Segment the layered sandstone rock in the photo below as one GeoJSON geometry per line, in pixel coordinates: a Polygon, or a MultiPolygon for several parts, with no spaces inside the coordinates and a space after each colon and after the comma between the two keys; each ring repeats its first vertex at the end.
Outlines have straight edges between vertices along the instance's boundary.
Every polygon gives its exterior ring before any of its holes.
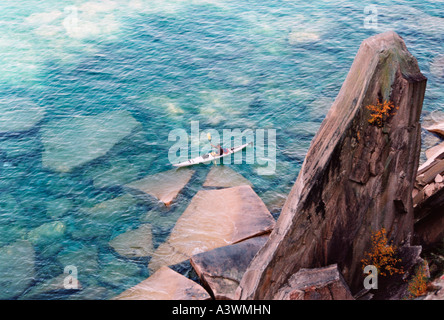
{"type": "Polygon", "coordinates": [[[243,185],[248,185],[253,186],[252,183],[240,174],[235,171],[228,166],[213,166],[207,176],[205,181],[203,185],[205,187],[221,187],[225,188],[243,185]]]}
{"type": "Polygon", "coordinates": [[[118,300],[206,300],[210,299],[209,294],[198,284],[178,273],[166,267],[162,267],[147,279],[120,294],[113,299],[118,300]]]}
{"type": "Polygon", "coordinates": [[[414,189],[412,195],[415,215],[414,238],[415,243],[428,247],[441,242],[444,236],[444,177],[444,146],[443,143],[431,148],[426,151],[427,161],[421,165],[418,171],[414,189]]]}
{"type": "Polygon", "coordinates": [[[110,241],[109,244],[115,251],[121,255],[129,258],[140,257],[146,257],[151,255],[154,251],[153,246],[152,233],[150,224],[144,224],[138,228],[133,230],[128,231],[119,235],[110,241]]]}
{"type": "Polygon", "coordinates": [[[136,189],[153,196],[166,205],[170,205],[177,196],[190,180],[194,172],[192,169],[173,169],[166,171],[151,175],[126,185],[128,188],[136,189]]]}
{"type": "Polygon", "coordinates": [[[216,300],[221,300],[234,299],[236,290],[248,266],[255,255],[268,239],[268,234],[262,236],[254,237],[238,243],[222,247],[206,252],[195,255],[190,258],[191,264],[205,286],[216,300]]]}
{"type": "Polygon", "coordinates": [[[338,269],[337,265],[333,265],[322,268],[306,269],[305,268],[301,269],[290,278],[287,286],[283,287],[274,298],[278,300],[353,300],[353,297],[348,287],[338,269]]]}
{"type": "Polygon", "coordinates": [[[174,227],[167,241],[159,246],[153,255],[149,265],[150,270],[156,270],[162,266],[175,264],[185,260],[196,254],[238,242],[252,237],[271,232],[275,224],[274,219],[262,201],[249,185],[217,190],[200,190],[193,198],[191,202],[174,227]]]}
{"type": "Polygon", "coordinates": [[[384,227],[395,245],[406,241],[413,232],[413,209],[411,195],[419,160],[421,127],[419,122],[427,79],[421,74],[416,60],[408,51],[401,37],[392,31],[371,37],[363,42],[347,77],[335,101],[312,142],[296,182],[283,208],[278,222],[267,243],[258,253],[243,278],[237,296],[242,299],[268,299],[273,297],[299,269],[321,267],[336,263],[353,293],[362,289],[363,274],[361,260],[370,246],[371,233],[384,227]],[[384,115],[381,125],[371,121],[372,113],[367,106],[390,100],[396,108],[384,115]]]}

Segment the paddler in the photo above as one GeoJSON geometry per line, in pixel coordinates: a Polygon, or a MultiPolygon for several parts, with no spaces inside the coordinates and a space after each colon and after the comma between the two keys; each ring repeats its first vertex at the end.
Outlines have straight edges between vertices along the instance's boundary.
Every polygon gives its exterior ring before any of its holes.
{"type": "Polygon", "coordinates": [[[226,149],[222,148],[220,144],[219,144],[216,146],[211,143],[211,135],[209,132],[207,135],[208,139],[210,142],[211,146],[217,150],[218,150],[218,152],[217,156],[222,156],[224,154],[225,150],[226,149]]]}
{"type": "Polygon", "coordinates": [[[219,143],[217,146],[214,146],[214,145],[210,143],[213,148],[217,149],[219,153],[217,154],[220,156],[224,154],[224,150],[220,145],[219,143]]]}

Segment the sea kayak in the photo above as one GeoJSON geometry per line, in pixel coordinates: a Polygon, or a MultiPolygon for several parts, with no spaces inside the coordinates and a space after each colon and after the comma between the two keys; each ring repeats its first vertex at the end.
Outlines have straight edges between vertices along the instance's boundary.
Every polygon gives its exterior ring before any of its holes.
{"type": "Polygon", "coordinates": [[[230,148],[224,150],[228,150],[222,155],[217,155],[213,152],[205,154],[201,156],[186,161],[181,163],[175,164],[173,164],[173,166],[178,167],[185,167],[198,164],[204,163],[208,163],[215,160],[228,156],[242,150],[248,146],[248,145],[252,145],[252,142],[239,146],[230,148]]]}

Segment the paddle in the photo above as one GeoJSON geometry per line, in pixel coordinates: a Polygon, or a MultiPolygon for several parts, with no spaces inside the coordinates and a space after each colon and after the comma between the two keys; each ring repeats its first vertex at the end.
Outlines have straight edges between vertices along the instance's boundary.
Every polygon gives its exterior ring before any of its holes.
{"type": "MultiPolygon", "coordinates": [[[[209,140],[211,145],[212,145],[211,142],[212,139],[211,134],[209,131],[207,134],[208,141],[209,140]]],[[[217,165],[216,160],[213,160],[213,164],[216,165],[217,165]]]]}

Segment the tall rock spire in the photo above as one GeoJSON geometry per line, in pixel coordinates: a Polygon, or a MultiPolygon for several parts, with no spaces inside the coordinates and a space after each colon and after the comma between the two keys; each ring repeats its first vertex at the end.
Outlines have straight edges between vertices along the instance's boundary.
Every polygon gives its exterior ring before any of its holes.
{"type": "Polygon", "coordinates": [[[312,268],[337,263],[346,281],[354,293],[362,288],[363,275],[361,261],[370,247],[371,233],[386,228],[389,239],[396,245],[409,241],[413,228],[413,211],[411,195],[419,160],[421,127],[419,122],[427,79],[421,74],[416,60],[408,51],[402,38],[392,31],[367,38],[361,45],[341,90],[312,142],[296,182],[288,197],[276,226],[268,241],[255,257],[243,278],[237,294],[240,299],[272,299],[281,287],[285,285],[290,276],[302,268],[312,268]]]}

